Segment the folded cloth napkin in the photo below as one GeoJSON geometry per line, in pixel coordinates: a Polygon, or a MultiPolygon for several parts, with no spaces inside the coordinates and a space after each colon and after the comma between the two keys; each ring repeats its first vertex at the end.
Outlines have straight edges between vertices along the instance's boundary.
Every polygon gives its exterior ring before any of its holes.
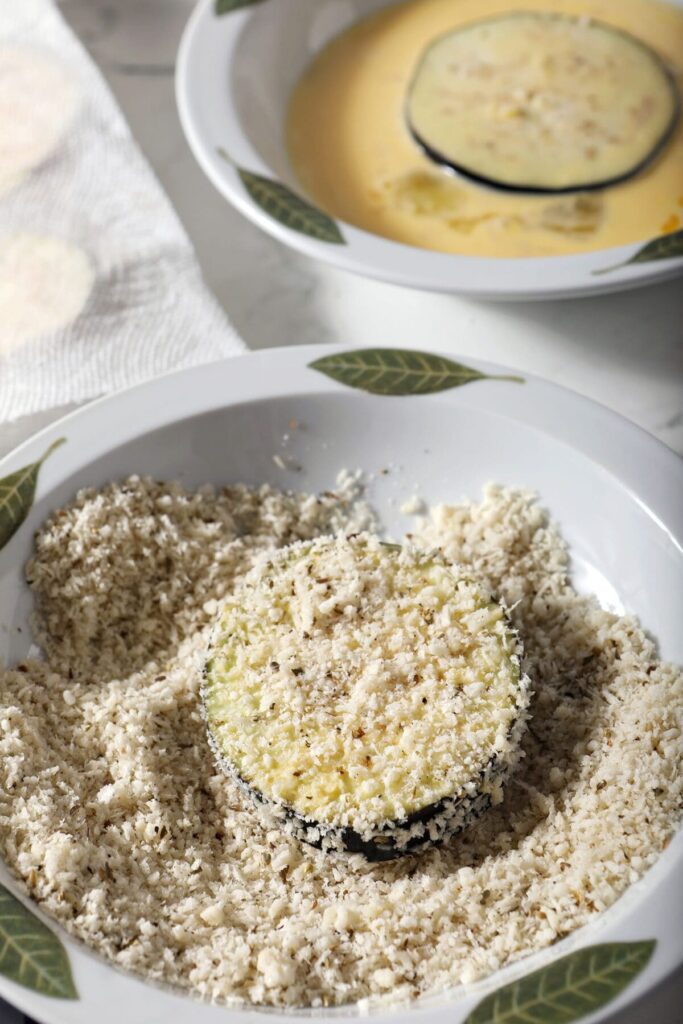
{"type": "Polygon", "coordinates": [[[103,78],[50,0],[24,0],[3,4],[0,13],[0,421],[89,398],[174,369],[244,350],[244,345],[204,285],[190,243],[176,215],[137,146],[103,78]]]}

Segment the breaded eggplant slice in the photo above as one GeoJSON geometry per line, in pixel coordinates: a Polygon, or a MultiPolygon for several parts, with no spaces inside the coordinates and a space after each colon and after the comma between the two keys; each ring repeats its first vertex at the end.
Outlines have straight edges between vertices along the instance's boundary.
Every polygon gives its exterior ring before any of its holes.
{"type": "Polygon", "coordinates": [[[416,141],[434,161],[482,183],[507,190],[541,192],[562,192],[603,188],[635,175],[655,157],[672,133],[679,113],[679,98],[674,78],[658,55],[642,41],[617,28],[585,17],[547,12],[514,12],[464,25],[436,39],[423,53],[407,93],[405,113],[408,127],[416,141]]]}
{"type": "Polygon", "coordinates": [[[504,780],[517,759],[529,702],[530,684],[520,667],[521,645],[503,608],[470,572],[447,562],[441,555],[385,544],[368,534],[298,542],[262,560],[224,604],[212,636],[205,667],[202,696],[211,745],[221,767],[237,779],[263,810],[299,839],[319,847],[364,854],[369,860],[384,860],[424,847],[462,829],[501,796],[504,780]]]}

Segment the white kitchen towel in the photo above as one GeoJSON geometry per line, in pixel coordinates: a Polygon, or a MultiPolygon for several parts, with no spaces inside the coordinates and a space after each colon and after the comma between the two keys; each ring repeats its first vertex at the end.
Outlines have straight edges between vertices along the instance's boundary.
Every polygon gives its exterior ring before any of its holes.
{"type": "Polygon", "coordinates": [[[115,390],[174,368],[198,363],[243,350],[244,345],[203,283],[191,245],[175,213],[138,148],[103,78],[50,0],[17,0],[0,4],[0,422],[115,390]]]}

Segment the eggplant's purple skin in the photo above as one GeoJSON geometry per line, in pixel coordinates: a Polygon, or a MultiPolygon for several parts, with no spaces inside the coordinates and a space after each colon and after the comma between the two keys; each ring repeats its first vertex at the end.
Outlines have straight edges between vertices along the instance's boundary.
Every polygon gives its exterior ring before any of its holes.
{"type": "MultiPolygon", "coordinates": [[[[412,139],[432,162],[474,183],[498,191],[534,195],[558,195],[597,191],[625,182],[646,169],[659,157],[673,136],[681,114],[681,99],[675,78],[663,61],[655,54],[662,70],[668,81],[674,101],[674,106],[670,122],[660,138],[643,160],[626,171],[614,177],[584,184],[554,188],[528,184],[511,184],[481,175],[447,157],[425,141],[412,123],[409,112],[409,97],[425,56],[431,47],[444,36],[432,41],[422,54],[407,89],[403,112],[405,125],[412,139]]],[[[626,37],[652,54],[652,49],[634,35],[609,24],[609,30],[626,37]]],[[[544,17],[562,18],[568,15],[545,13],[544,17]]],[[[493,16],[480,22],[497,20],[510,14],[493,16]]],[[[452,31],[442,35],[452,35],[452,31]]],[[[523,15],[529,12],[519,11],[523,15]]]]}

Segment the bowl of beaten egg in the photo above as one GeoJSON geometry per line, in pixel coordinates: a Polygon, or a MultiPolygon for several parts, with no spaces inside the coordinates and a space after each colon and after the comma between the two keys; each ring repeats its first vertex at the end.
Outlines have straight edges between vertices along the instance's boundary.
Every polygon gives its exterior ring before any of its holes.
{"type": "Polygon", "coordinates": [[[549,298],[623,289],[671,277],[683,271],[683,122],[680,112],[683,77],[683,0],[529,0],[520,7],[508,0],[200,0],[184,34],[177,67],[177,95],[182,124],[195,157],[218,190],[251,221],[292,248],[342,268],[407,286],[493,298],[549,298]]]}

